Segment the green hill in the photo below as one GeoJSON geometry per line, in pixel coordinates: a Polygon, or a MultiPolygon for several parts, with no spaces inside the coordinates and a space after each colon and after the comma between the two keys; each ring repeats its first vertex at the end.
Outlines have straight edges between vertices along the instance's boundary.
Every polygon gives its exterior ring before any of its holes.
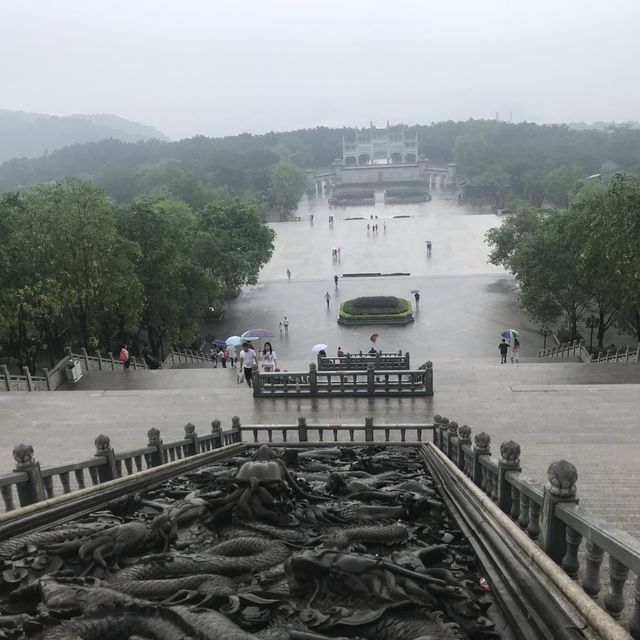
{"type": "Polygon", "coordinates": [[[165,135],[152,127],[128,120],[109,114],[58,116],[0,109],[0,162],[13,158],[36,157],[63,147],[79,143],[94,142],[107,139],[115,139],[127,142],[136,142],[140,140],[154,139],[167,140],[165,135]]]}

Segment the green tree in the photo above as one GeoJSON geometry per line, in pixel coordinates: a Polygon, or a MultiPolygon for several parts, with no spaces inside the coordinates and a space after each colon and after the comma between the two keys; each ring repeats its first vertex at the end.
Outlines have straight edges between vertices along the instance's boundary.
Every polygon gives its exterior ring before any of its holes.
{"type": "Polygon", "coordinates": [[[245,199],[237,199],[233,201],[219,200],[209,204],[198,215],[199,230],[198,249],[200,263],[206,265],[219,283],[221,295],[228,296],[238,295],[241,286],[256,284],[260,268],[269,261],[273,251],[274,231],[263,223],[260,207],[253,201],[245,199]]]}
{"type": "Polygon", "coordinates": [[[89,182],[78,178],[67,178],[57,183],[42,185],[25,194],[26,211],[25,225],[15,231],[17,245],[22,246],[31,259],[30,263],[32,271],[29,275],[34,286],[41,282],[44,274],[51,280],[51,286],[60,300],[81,344],[88,348],[92,337],[103,330],[105,317],[117,317],[119,326],[123,331],[136,329],[142,302],[140,284],[133,265],[139,254],[138,247],[118,234],[113,208],[105,192],[89,182]]]}
{"type": "Polygon", "coordinates": [[[137,275],[142,285],[144,303],[141,314],[142,323],[146,330],[150,346],[155,355],[161,355],[165,341],[189,341],[195,332],[204,307],[217,294],[218,288],[214,275],[205,265],[199,262],[195,249],[198,239],[197,218],[187,203],[176,198],[167,196],[154,200],[142,199],[118,210],[118,220],[121,233],[140,247],[140,257],[136,264],[137,275]]]}
{"type": "Polygon", "coordinates": [[[285,220],[293,210],[297,208],[298,203],[304,192],[307,185],[307,181],[303,172],[289,161],[282,159],[270,168],[269,172],[270,182],[268,190],[268,196],[270,204],[280,213],[280,220],[285,220]]]}
{"type": "Polygon", "coordinates": [[[549,172],[542,180],[542,187],[545,197],[552,202],[560,207],[567,207],[570,201],[580,188],[580,182],[585,176],[584,170],[579,167],[563,165],[549,172]]]}

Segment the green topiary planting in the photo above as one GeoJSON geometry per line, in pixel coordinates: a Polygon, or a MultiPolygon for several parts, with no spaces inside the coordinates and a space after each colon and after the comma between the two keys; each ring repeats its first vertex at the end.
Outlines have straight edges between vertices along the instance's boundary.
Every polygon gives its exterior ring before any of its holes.
{"type": "Polygon", "coordinates": [[[403,324],[413,321],[412,308],[411,303],[407,300],[391,296],[373,296],[369,297],[362,297],[346,301],[341,305],[338,322],[346,324],[369,323],[399,323],[403,324]]]}

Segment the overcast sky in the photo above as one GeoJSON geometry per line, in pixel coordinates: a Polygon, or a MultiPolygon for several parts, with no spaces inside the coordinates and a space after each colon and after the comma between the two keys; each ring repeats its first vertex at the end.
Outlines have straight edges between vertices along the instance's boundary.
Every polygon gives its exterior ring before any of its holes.
{"type": "Polygon", "coordinates": [[[0,108],[56,114],[111,113],[155,126],[174,139],[202,133],[209,136],[330,125],[361,126],[373,122],[428,123],[445,119],[494,118],[546,122],[640,120],[640,83],[638,79],[640,0],[361,0],[0,0],[0,108]]]}

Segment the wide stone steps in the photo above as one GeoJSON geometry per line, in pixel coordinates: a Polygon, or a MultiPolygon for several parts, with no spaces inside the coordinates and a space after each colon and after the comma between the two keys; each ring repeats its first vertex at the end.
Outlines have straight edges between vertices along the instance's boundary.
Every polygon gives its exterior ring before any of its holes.
{"type": "MultiPolygon", "coordinates": [[[[493,385],[508,385],[512,387],[580,385],[640,384],[640,366],[636,363],[624,363],[595,365],[572,361],[551,361],[540,359],[530,359],[516,363],[501,364],[492,359],[471,359],[434,362],[434,387],[436,394],[439,388],[456,388],[461,390],[472,387],[485,387],[493,385]]],[[[86,374],[76,383],[65,383],[61,390],[111,390],[208,389],[216,393],[225,390],[234,390],[239,387],[238,391],[244,393],[246,384],[237,384],[237,369],[205,366],[180,369],[109,371],[92,371],[86,374]]],[[[295,361],[287,363],[282,371],[308,371],[308,362],[295,361]]]]}

